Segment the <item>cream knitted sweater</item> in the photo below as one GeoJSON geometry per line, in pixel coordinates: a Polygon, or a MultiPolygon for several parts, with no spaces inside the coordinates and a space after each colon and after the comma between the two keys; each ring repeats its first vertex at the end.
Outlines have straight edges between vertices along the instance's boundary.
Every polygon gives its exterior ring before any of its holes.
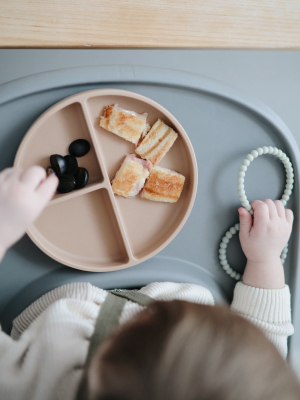
{"type": "MultiPolygon", "coordinates": [[[[0,400],[73,400],[79,384],[88,350],[89,342],[94,330],[94,325],[101,306],[106,298],[107,292],[88,283],[75,283],[60,287],[46,294],[32,304],[14,321],[11,338],[0,330],[0,400]]],[[[287,337],[293,333],[293,327],[291,323],[290,300],[290,295],[288,286],[280,290],[271,290],[259,289],[247,286],[240,282],[235,287],[234,298],[230,308],[240,314],[262,329],[265,334],[275,345],[285,358],[287,351],[287,337]]],[[[166,300],[179,299],[201,304],[214,305],[213,297],[208,290],[198,285],[164,282],[150,284],[144,287],[140,291],[158,300],[166,300]]],[[[129,301],[125,306],[120,318],[120,325],[129,320],[140,311],[143,307],[129,301]]]]}

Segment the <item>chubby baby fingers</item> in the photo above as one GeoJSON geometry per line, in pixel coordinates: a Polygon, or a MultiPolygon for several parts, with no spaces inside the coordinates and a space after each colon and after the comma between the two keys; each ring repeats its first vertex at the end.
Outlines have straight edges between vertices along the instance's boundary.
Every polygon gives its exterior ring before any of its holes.
{"type": "Polygon", "coordinates": [[[47,204],[47,202],[51,199],[55,192],[57,188],[59,182],[57,177],[55,175],[51,175],[45,179],[39,186],[36,191],[40,196],[43,204],[47,204]]]}
{"type": "Polygon", "coordinates": [[[285,216],[287,221],[291,226],[293,223],[294,216],[292,210],[288,209],[285,210],[285,216]]]}
{"type": "Polygon", "coordinates": [[[276,207],[277,211],[279,217],[284,218],[285,216],[285,209],[283,204],[282,201],[278,200],[275,200],[274,203],[276,207]]]}
{"type": "Polygon", "coordinates": [[[251,205],[254,211],[254,217],[259,218],[265,219],[269,219],[269,209],[268,205],[264,202],[260,200],[255,200],[251,202],[251,205]]]}
{"type": "Polygon", "coordinates": [[[21,174],[23,170],[21,168],[17,167],[11,167],[3,170],[0,174],[0,180],[3,181],[14,180],[19,179],[19,177],[21,174]]]}
{"type": "Polygon", "coordinates": [[[266,199],[263,201],[266,205],[267,204],[269,211],[269,215],[270,219],[272,219],[278,217],[278,213],[277,208],[274,202],[270,199],[266,199]]]}
{"type": "Polygon", "coordinates": [[[21,175],[20,180],[23,183],[29,188],[33,190],[35,190],[39,185],[46,177],[46,173],[45,169],[39,166],[33,166],[29,168],[21,175]]]}

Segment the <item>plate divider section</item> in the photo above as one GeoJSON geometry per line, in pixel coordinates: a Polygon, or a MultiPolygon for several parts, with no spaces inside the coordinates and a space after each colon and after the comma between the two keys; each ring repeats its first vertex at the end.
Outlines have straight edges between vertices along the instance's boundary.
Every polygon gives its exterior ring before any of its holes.
{"type": "Polygon", "coordinates": [[[100,166],[101,172],[103,177],[102,188],[106,188],[109,195],[109,198],[120,230],[123,241],[125,246],[128,258],[128,265],[133,261],[137,261],[133,254],[126,232],[126,228],[117,204],[114,193],[113,193],[109,177],[105,166],[103,152],[95,133],[93,125],[87,104],[87,99],[84,99],[81,103],[82,109],[93,144],[98,161],[100,166]]]}
{"type": "Polygon", "coordinates": [[[63,194],[62,195],[51,200],[47,206],[51,206],[60,203],[64,201],[67,201],[73,198],[75,198],[100,189],[106,188],[106,186],[103,181],[99,183],[93,183],[81,189],[75,190],[69,193],[63,194]]]}

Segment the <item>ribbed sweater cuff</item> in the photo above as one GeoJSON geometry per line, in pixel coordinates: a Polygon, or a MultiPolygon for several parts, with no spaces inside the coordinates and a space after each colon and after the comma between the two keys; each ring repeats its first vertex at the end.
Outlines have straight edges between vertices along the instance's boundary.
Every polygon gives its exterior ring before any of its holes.
{"type": "Polygon", "coordinates": [[[238,313],[257,320],[278,325],[286,324],[291,322],[290,290],[287,285],[282,289],[264,289],[252,287],[239,282],[235,287],[234,294],[234,298],[231,307],[232,310],[238,312],[238,313]]]}

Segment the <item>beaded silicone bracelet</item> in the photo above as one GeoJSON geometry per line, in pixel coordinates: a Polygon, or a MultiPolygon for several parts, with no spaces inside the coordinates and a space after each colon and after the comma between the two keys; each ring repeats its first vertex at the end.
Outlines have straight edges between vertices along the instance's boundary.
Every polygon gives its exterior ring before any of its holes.
{"type": "MultiPolygon", "coordinates": [[[[294,174],[292,164],[285,153],[275,147],[269,146],[263,146],[251,151],[244,159],[239,169],[237,181],[237,187],[238,193],[242,206],[253,215],[253,210],[248,200],[245,192],[244,183],[245,174],[250,163],[259,156],[267,154],[273,155],[279,158],[283,162],[286,172],[286,183],[284,192],[280,200],[281,200],[284,206],[286,206],[292,192],[294,180],[294,174]]],[[[220,263],[224,271],[232,278],[238,280],[242,279],[241,274],[237,273],[228,263],[226,254],[227,246],[231,238],[239,231],[240,226],[238,222],[226,232],[221,241],[219,249],[219,255],[220,263]]],[[[288,252],[288,243],[283,250],[280,257],[283,264],[285,260],[288,252]]]]}

